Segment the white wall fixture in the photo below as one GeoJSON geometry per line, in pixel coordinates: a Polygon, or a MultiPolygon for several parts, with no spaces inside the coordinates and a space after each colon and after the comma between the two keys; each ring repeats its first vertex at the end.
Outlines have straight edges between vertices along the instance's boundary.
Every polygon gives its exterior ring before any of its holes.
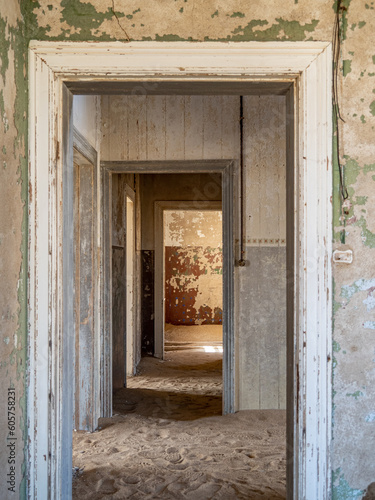
{"type": "Polygon", "coordinates": [[[350,250],[338,250],[338,249],[333,252],[333,263],[351,264],[353,261],[353,251],[349,249],[350,250]]]}
{"type": "Polygon", "coordinates": [[[71,497],[71,456],[73,397],[72,391],[74,342],[69,330],[72,326],[73,257],[72,252],[73,166],[71,108],[73,94],[105,94],[111,91],[157,92],[158,85],[168,85],[176,91],[199,86],[208,94],[215,88],[226,94],[284,92],[287,96],[288,145],[287,149],[288,221],[287,241],[288,279],[288,498],[313,500],[330,498],[331,380],[331,311],[332,291],[331,270],[332,210],[330,198],[332,193],[331,140],[332,136],[331,81],[331,44],[319,42],[162,43],[158,42],[110,43],[31,42],[29,54],[30,95],[29,116],[29,248],[28,443],[28,498],[67,499],[71,497]]]}

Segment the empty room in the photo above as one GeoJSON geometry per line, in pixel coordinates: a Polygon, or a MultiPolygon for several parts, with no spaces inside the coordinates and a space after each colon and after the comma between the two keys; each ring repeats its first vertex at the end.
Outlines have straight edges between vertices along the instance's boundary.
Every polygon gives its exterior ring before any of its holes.
{"type": "Polygon", "coordinates": [[[268,486],[267,494],[314,500],[369,500],[374,488],[374,299],[374,63],[373,58],[374,4],[353,1],[226,2],[89,0],[16,0],[0,4],[0,106],[2,120],[0,250],[1,292],[1,431],[4,438],[0,457],[4,500],[19,498],[67,499],[75,497],[255,497],[268,486]],[[222,203],[222,305],[213,304],[212,295],[204,297],[201,285],[213,270],[204,244],[204,264],[194,267],[188,256],[198,256],[199,241],[190,248],[174,236],[165,249],[162,220],[168,203],[197,200],[222,203]],[[219,347],[194,336],[181,319],[212,322],[192,326],[220,329],[215,310],[222,313],[222,353],[202,351],[219,347]],[[194,413],[187,399],[175,406],[178,391],[191,402],[192,384],[198,390],[201,404],[216,400],[211,416],[194,413]],[[150,199],[142,183],[157,176],[165,176],[150,199]],[[279,142],[285,134],[285,186],[276,188],[284,162],[279,142]],[[277,99],[281,102],[286,130],[278,135],[277,99]],[[194,194],[180,191],[190,178],[194,194]],[[277,438],[282,414],[288,423],[277,438]],[[272,430],[269,418],[272,412],[279,414],[272,430]],[[172,307],[182,316],[165,316],[172,307]],[[162,279],[169,264],[172,278],[162,279]],[[176,292],[173,303],[164,291],[176,292]],[[147,390],[150,400],[136,396],[147,390]],[[192,420],[181,420],[189,411],[192,420]]]}
{"type": "MultiPolygon", "coordinates": [[[[73,450],[75,477],[73,484],[73,495],[108,494],[127,495],[144,492],[171,499],[175,495],[201,495],[222,494],[235,498],[267,493],[278,499],[285,496],[286,462],[286,97],[282,95],[171,95],[75,97],[73,108],[76,148],[85,143],[84,105],[100,111],[100,156],[103,208],[98,216],[102,234],[103,302],[110,305],[111,312],[101,319],[105,333],[101,356],[108,352],[108,359],[100,364],[102,418],[90,428],[76,426],[73,450]],[[186,440],[186,425],[192,426],[196,435],[209,424],[213,445],[200,454],[191,451],[197,444],[186,440]],[[245,481],[238,471],[247,467],[255,473],[245,481]],[[233,463],[229,473],[222,477],[224,464],[233,463]],[[128,432],[141,433],[131,445],[128,432]],[[132,473],[120,479],[122,469],[130,467],[132,473]],[[90,437],[78,430],[100,430],[90,437]],[[164,464],[164,471],[155,472],[155,462],[164,464]],[[198,475],[203,461],[208,469],[203,476],[198,475]],[[230,181],[220,170],[229,169],[230,181]],[[192,470],[197,477],[191,481],[192,470]]],[[[91,345],[76,353],[76,369],[82,366],[82,378],[76,381],[76,414],[88,410],[92,419],[91,406],[77,397],[91,378],[82,355],[91,345]]],[[[81,333],[87,330],[86,310],[81,333]]]]}

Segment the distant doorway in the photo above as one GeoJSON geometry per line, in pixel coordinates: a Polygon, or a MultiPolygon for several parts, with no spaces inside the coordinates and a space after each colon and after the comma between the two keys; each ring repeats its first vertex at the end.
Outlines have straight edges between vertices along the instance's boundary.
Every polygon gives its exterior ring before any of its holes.
{"type": "MultiPolygon", "coordinates": [[[[222,340],[216,340],[222,347],[223,303],[223,242],[221,202],[205,202],[202,210],[197,202],[175,202],[161,201],[155,203],[155,260],[157,264],[155,270],[155,356],[162,358],[169,342],[178,342],[178,330],[183,338],[179,341],[189,347],[189,336],[184,335],[183,326],[190,326],[191,341],[197,346],[204,345],[203,339],[198,341],[198,336],[203,334],[205,328],[192,328],[201,325],[216,325],[222,340]],[[166,327],[169,332],[169,340],[165,337],[166,327]]],[[[214,327],[211,332],[212,339],[214,327]]]]}

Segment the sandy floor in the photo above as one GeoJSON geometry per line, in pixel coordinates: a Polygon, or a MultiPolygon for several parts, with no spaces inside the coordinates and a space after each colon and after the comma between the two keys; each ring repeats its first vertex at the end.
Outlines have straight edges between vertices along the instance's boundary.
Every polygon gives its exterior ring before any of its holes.
{"type": "Polygon", "coordinates": [[[208,341],[217,342],[222,342],[223,329],[221,325],[189,325],[177,326],[169,324],[165,324],[165,338],[166,342],[210,342],[208,341]]]}
{"type": "Polygon", "coordinates": [[[138,376],[129,380],[129,388],[118,390],[114,396],[114,418],[100,420],[100,430],[94,433],[75,432],[73,443],[73,465],[79,469],[73,483],[73,499],[191,499],[195,500],[218,499],[285,499],[285,412],[278,410],[256,411],[245,411],[232,415],[221,416],[221,354],[195,350],[167,352],[165,361],[159,361],[153,358],[143,358],[138,376]]]}

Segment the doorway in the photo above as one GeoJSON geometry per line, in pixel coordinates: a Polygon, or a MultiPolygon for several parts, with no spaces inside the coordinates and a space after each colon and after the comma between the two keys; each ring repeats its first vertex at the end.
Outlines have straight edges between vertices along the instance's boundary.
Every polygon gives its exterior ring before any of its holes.
{"type": "MultiPolygon", "coordinates": [[[[188,177],[193,186],[194,176],[203,175],[202,180],[206,185],[214,180],[222,201],[218,203],[202,199],[179,201],[154,202],[154,217],[150,217],[146,210],[145,221],[151,221],[144,225],[154,233],[155,249],[155,275],[153,285],[155,296],[155,319],[152,334],[155,346],[153,356],[163,359],[164,349],[164,286],[163,215],[164,209],[176,207],[222,209],[223,245],[223,314],[222,318],[223,330],[223,413],[235,412],[234,369],[234,294],[234,238],[233,211],[237,198],[234,177],[237,166],[234,160],[186,160],[184,161],[161,161],[139,162],[101,161],[103,205],[102,209],[103,219],[102,230],[104,277],[102,284],[102,304],[112,304],[110,285],[114,280],[110,272],[111,266],[109,258],[111,243],[110,227],[112,216],[112,197],[113,179],[122,175],[139,176],[143,178],[152,178],[151,186],[157,177],[162,181],[173,176],[175,180],[182,177],[186,186],[188,177]]],[[[110,352],[115,348],[112,343],[113,307],[106,306],[103,310],[103,319],[102,352],[107,353],[106,363],[103,363],[101,373],[102,387],[111,387],[112,365],[110,352]]],[[[101,400],[105,402],[102,416],[109,418],[112,414],[112,391],[106,390],[101,400]]],[[[148,204],[158,192],[144,190],[148,204]]],[[[138,282],[141,282],[140,270],[138,270],[138,282]]],[[[146,309],[145,305],[140,305],[141,309],[146,309]]],[[[138,196],[141,191],[138,187],[138,196]]]]}
{"type": "MultiPolygon", "coordinates": [[[[113,83],[123,89],[135,71],[141,86],[154,77],[165,79],[170,87],[181,90],[184,83],[191,89],[193,80],[211,92],[214,84],[238,90],[241,85],[268,92],[287,92],[288,140],[288,193],[289,233],[287,237],[289,249],[288,326],[289,330],[288,389],[290,463],[288,496],[298,498],[326,498],[330,490],[329,457],[331,422],[330,410],[331,328],[331,145],[331,44],[317,42],[254,44],[154,44],[145,42],[115,46],[102,57],[96,56],[101,44],[84,44],[71,50],[73,44],[31,43],[30,47],[30,168],[29,325],[30,349],[28,412],[30,429],[34,429],[39,440],[30,439],[28,469],[29,495],[56,498],[61,494],[70,497],[71,454],[72,376],[72,340],[65,332],[73,326],[71,299],[73,253],[71,248],[72,172],[72,134],[63,135],[63,130],[69,130],[72,92],[82,93],[90,79],[90,92],[98,81],[95,92],[107,92],[113,83]],[[207,60],[210,60],[210,82],[207,81],[207,60]],[[38,405],[34,404],[34,395],[38,393],[38,405]],[[43,264],[48,261],[52,262],[48,268],[43,264]],[[179,68],[173,66],[177,57],[179,68]],[[48,357],[43,356],[48,345],[48,357]],[[50,390],[55,396],[50,402],[50,390]]],[[[129,85],[134,89],[134,78],[129,85]]]]}
{"type": "Polygon", "coordinates": [[[221,210],[207,210],[203,211],[182,209],[178,210],[164,210],[163,225],[163,238],[164,266],[163,273],[164,295],[164,350],[189,349],[202,350],[209,352],[222,352],[222,217],[221,210]]]}
{"type": "MultiPolygon", "coordinates": [[[[205,200],[204,202],[200,201],[183,201],[179,202],[173,201],[155,201],[155,260],[156,264],[155,271],[155,357],[163,358],[165,349],[165,339],[164,330],[167,319],[172,317],[171,312],[167,315],[166,301],[167,303],[166,276],[167,257],[165,247],[172,246],[166,244],[166,214],[173,212],[180,213],[187,210],[189,214],[196,212],[199,217],[206,213],[215,213],[215,211],[220,210],[219,220],[221,242],[223,242],[221,202],[205,200]]],[[[216,270],[216,280],[218,283],[214,289],[219,296],[218,300],[222,307],[218,307],[217,316],[222,316],[215,319],[215,311],[211,310],[209,313],[210,323],[215,322],[223,325],[224,312],[223,314],[223,289],[226,285],[221,278],[224,274],[224,262],[222,246],[219,259],[221,261],[219,266],[216,270]]],[[[204,319],[204,309],[199,316],[199,308],[210,305],[201,303],[196,311],[195,300],[190,306],[195,310],[192,315],[184,322],[182,317],[179,323],[194,324],[208,323],[204,319]]],[[[174,297],[174,306],[178,305],[178,300],[180,302],[181,316],[184,308],[189,307],[188,301],[193,301],[193,297],[186,298],[178,292],[181,297],[174,297]]],[[[198,232],[202,230],[197,227],[195,235],[191,237],[190,241],[198,243],[201,239],[198,232]]],[[[210,300],[208,296],[210,292],[209,287],[205,294],[208,302],[210,300]]],[[[169,284],[168,294],[171,298],[172,288],[169,284]]],[[[194,295],[198,293],[198,289],[194,288],[194,295]]],[[[173,273],[182,272],[176,268],[173,273]]],[[[197,261],[198,255],[191,257],[197,261]]],[[[182,231],[177,237],[182,238],[182,231]]],[[[214,240],[214,236],[212,233],[212,243],[214,240]]],[[[177,261],[181,260],[177,254],[177,261]]],[[[218,224],[216,220],[215,227],[217,228],[218,224]]],[[[185,288],[187,293],[189,288],[185,288]]],[[[167,250],[171,252],[172,248],[167,250]]],[[[168,272],[172,273],[172,269],[168,272]]],[[[188,272],[184,269],[184,273],[188,272]]]]}

